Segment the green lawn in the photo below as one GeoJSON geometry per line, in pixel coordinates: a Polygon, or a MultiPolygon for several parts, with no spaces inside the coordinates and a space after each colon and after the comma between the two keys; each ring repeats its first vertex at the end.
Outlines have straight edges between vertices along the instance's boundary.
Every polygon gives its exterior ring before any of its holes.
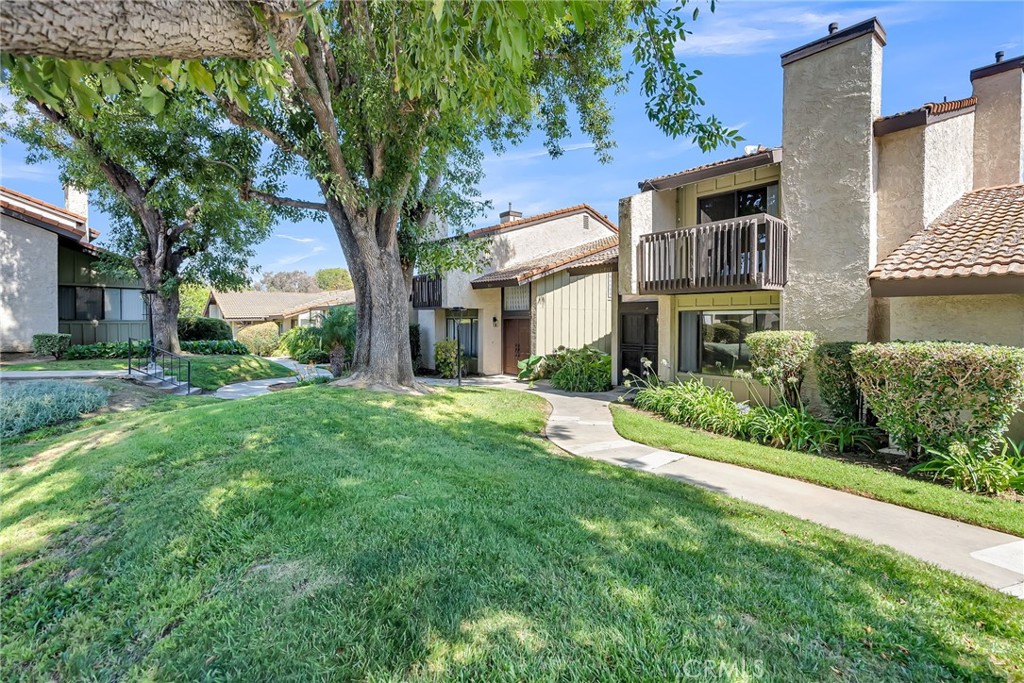
{"type": "Polygon", "coordinates": [[[1020,601],[896,553],[784,515],[655,476],[555,453],[538,437],[547,407],[537,395],[481,389],[446,390],[424,397],[403,397],[318,386],[241,401],[199,405],[167,413],[142,409],[59,436],[3,449],[8,468],[0,479],[3,635],[0,677],[4,680],[531,680],[1002,681],[1024,677],[1024,610],[1020,601]],[[709,667],[725,675],[699,677],[709,667]]]}
{"type": "MultiPolygon", "coordinates": [[[[193,386],[208,390],[214,390],[226,384],[250,380],[292,376],[294,373],[287,367],[257,356],[247,355],[196,355],[187,357],[191,362],[192,372],[191,379],[193,386]]],[[[127,359],[97,359],[93,360],[71,360],[16,364],[5,366],[1,370],[118,370],[127,368],[127,359]]]]}
{"type": "Polygon", "coordinates": [[[629,407],[613,405],[612,411],[615,428],[625,438],[658,448],[729,463],[806,481],[958,520],[1018,535],[1024,536],[1024,504],[1009,499],[989,497],[963,492],[944,486],[853,463],[807,453],[783,450],[690,429],[664,420],[659,417],[629,407]]]}

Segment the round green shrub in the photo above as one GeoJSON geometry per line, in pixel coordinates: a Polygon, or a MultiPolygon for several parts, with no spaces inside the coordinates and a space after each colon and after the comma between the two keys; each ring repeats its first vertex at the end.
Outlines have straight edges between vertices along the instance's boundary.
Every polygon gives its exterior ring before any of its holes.
{"type": "Polygon", "coordinates": [[[747,335],[745,342],[750,347],[752,374],[757,381],[773,390],[777,396],[790,406],[801,405],[800,391],[816,342],[814,332],[787,330],[757,332],[747,335]]]}
{"type": "MultiPolygon", "coordinates": [[[[441,377],[446,378],[456,378],[458,371],[458,349],[456,340],[446,339],[435,343],[434,348],[435,364],[435,368],[441,377]]],[[[465,357],[463,357],[462,369],[465,374],[465,357]]]]}
{"type": "Polygon", "coordinates": [[[277,348],[280,337],[277,324],[273,322],[266,322],[248,326],[239,330],[236,336],[237,340],[242,343],[254,354],[262,356],[269,355],[277,348]]]}
{"type": "Polygon", "coordinates": [[[59,333],[45,333],[32,335],[32,344],[33,352],[38,355],[53,355],[56,360],[60,360],[70,346],[71,334],[59,333]]]}
{"type": "Polygon", "coordinates": [[[213,318],[193,316],[179,318],[178,323],[179,341],[220,340],[232,340],[232,334],[230,326],[225,320],[213,318]]]}

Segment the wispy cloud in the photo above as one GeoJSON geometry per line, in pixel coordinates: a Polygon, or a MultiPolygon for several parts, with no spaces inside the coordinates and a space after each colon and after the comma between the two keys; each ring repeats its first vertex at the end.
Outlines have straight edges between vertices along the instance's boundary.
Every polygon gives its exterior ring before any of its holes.
{"type": "Polygon", "coordinates": [[[34,181],[51,180],[58,183],[59,172],[56,166],[51,164],[29,164],[18,162],[12,162],[4,158],[0,171],[0,179],[5,181],[14,180],[23,180],[34,181]]]}
{"type": "Polygon", "coordinates": [[[283,233],[275,233],[273,237],[284,239],[298,243],[305,244],[309,244],[316,243],[320,241],[315,238],[303,237],[299,237],[283,233]]]}
{"type": "Polygon", "coordinates": [[[911,8],[906,5],[914,3],[870,5],[857,4],[844,6],[833,4],[834,9],[799,2],[734,2],[721,4],[714,14],[705,14],[694,26],[694,33],[676,44],[676,54],[715,55],[748,55],[797,47],[801,41],[823,36],[829,23],[836,22],[843,28],[876,15],[888,26],[910,22],[920,15],[920,8],[911,8]]]}
{"type": "Polygon", "coordinates": [[[290,266],[294,265],[326,250],[325,246],[317,245],[307,252],[287,256],[279,258],[268,266],[269,269],[280,268],[286,266],[290,266]]]}
{"type": "MultiPolygon", "coordinates": [[[[485,163],[520,161],[544,157],[548,157],[549,153],[546,148],[537,149],[506,153],[499,156],[495,155],[489,155],[484,159],[485,163]]],[[[563,145],[562,150],[566,153],[586,149],[592,149],[596,145],[592,142],[585,142],[583,143],[575,143],[563,145]]]]}

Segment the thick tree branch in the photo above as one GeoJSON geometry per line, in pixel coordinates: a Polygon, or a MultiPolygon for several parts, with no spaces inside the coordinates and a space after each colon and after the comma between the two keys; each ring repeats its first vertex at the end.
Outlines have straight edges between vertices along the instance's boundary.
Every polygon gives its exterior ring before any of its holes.
{"type": "Polygon", "coordinates": [[[235,103],[226,99],[211,99],[212,102],[221,108],[230,121],[236,125],[260,133],[284,152],[295,154],[308,160],[308,157],[303,150],[286,140],[282,135],[254,119],[246,113],[235,103]]]}
{"type": "Polygon", "coordinates": [[[272,206],[288,207],[328,212],[328,205],[324,202],[315,202],[293,199],[279,196],[253,189],[247,180],[239,188],[240,197],[244,200],[256,199],[272,206]]]}
{"type": "Polygon", "coordinates": [[[291,46],[303,24],[302,13],[296,0],[189,0],[99,0],[71,2],[64,0],[4,0],[0,18],[0,50],[13,55],[35,55],[94,61],[155,57],[194,59],[211,57],[264,58],[272,55],[267,37],[268,29],[279,45],[291,46]],[[257,21],[250,5],[259,7],[266,18],[266,26],[257,21]]]}

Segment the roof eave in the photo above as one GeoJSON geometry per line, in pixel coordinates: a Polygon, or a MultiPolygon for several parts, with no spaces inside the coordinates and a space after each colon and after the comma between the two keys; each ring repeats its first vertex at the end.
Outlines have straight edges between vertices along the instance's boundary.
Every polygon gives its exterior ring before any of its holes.
{"type": "Polygon", "coordinates": [[[673,189],[707,179],[782,162],[782,148],[773,148],[706,168],[689,169],[666,177],[644,180],[638,184],[641,191],[659,191],[673,189]]]}
{"type": "Polygon", "coordinates": [[[1024,275],[1014,274],[1001,275],[938,277],[924,277],[892,278],[874,277],[868,278],[872,296],[876,298],[888,298],[922,296],[980,295],[993,294],[1024,294],[1024,275]]]}

